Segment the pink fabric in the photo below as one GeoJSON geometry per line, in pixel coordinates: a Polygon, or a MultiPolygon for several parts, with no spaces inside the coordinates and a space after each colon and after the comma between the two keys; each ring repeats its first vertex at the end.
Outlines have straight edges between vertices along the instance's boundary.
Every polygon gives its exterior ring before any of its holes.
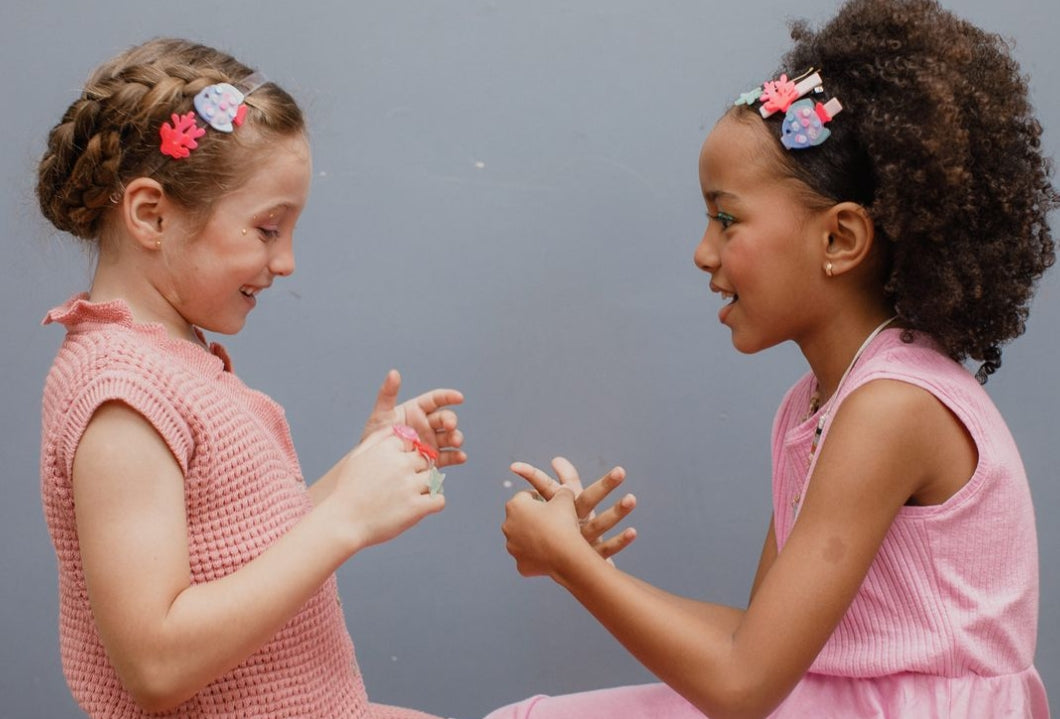
{"type": "MultiPolygon", "coordinates": [[[[867,381],[884,378],[904,381],[926,389],[943,402],[966,427],[978,449],[979,462],[974,475],[958,493],[940,506],[906,507],[899,512],[854,602],[811,668],[821,674],[863,677],[912,672],[949,677],[1019,674],[1032,665],[1036,643],[1038,611],[1038,556],[1033,507],[1023,465],[1011,434],[987,393],[966,370],[936,350],[932,343],[919,336],[913,344],[903,343],[899,329],[884,331],[868,349],[835,399],[839,402],[867,381]]],[[[800,421],[813,381],[808,375],[789,392],[776,417],[773,445],[774,477],[774,516],[778,545],[782,549],[795,523],[790,501],[805,479],[811,438],[817,418],[800,421]]],[[[822,443],[827,442],[829,425],[825,425],[822,443]]]]}
{"type": "MultiPolygon", "coordinates": [[[[838,677],[833,675],[807,674],[769,719],[1028,719],[1049,718],[1049,708],[1040,677],[1033,667],[1017,674],[998,677],[975,677],[945,678],[921,674],[900,674],[871,678],[838,677]]],[[[647,684],[552,697],[538,696],[494,710],[485,719],[703,719],[704,715],[664,684],[647,684]]]]}
{"type": "MultiPolygon", "coordinates": [[[[217,344],[209,352],[193,343],[169,337],[161,326],[135,324],[125,302],[93,304],[80,295],[48,313],[44,321],[62,323],[68,332],[46,380],[43,403],[41,484],[44,513],[58,558],[60,607],[60,645],[64,672],[75,699],[91,717],[147,717],[124,689],[106,656],[92,618],[80,560],[72,494],[71,471],[76,446],[95,411],[106,401],[120,400],[144,416],[166,442],[185,475],[185,497],[192,582],[207,582],[230,574],[260,554],[310,510],[311,506],[282,408],[265,395],[246,387],[231,371],[226,355],[217,344]]],[[[373,719],[431,719],[420,712],[369,704],[339,601],[335,578],[331,576],[270,643],[165,717],[250,717],[283,716],[373,719]]]]}
{"type": "MultiPolygon", "coordinates": [[[[1045,690],[1033,663],[1037,629],[1038,595],[1038,557],[1033,508],[1022,462],[1008,428],[986,393],[968,372],[939,352],[929,340],[918,336],[913,344],[902,343],[900,330],[886,330],[873,342],[848,378],[836,402],[867,381],[884,377],[913,383],[933,393],[964,423],[979,449],[979,466],[966,486],[941,506],[903,508],[896,519],[854,602],[806,676],[771,715],[771,719],[928,719],[977,718],[1045,719],[1050,715],[1045,690]]],[[[704,716],[663,684],[618,688],[552,698],[536,697],[494,711],[487,719],[687,719],[704,716]]],[[[810,445],[817,418],[803,419],[814,384],[809,374],[787,392],[773,427],[774,509],[778,546],[782,550],[795,522],[791,501],[806,477],[810,445]]]]}
{"type": "Polygon", "coordinates": [[[622,719],[627,717],[641,719],[683,719],[703,716],[694,707],[668,687],[661,684],[628,686],[552,697],[540,695],[498,709],[488,715],[485,719],[622,719]]]}

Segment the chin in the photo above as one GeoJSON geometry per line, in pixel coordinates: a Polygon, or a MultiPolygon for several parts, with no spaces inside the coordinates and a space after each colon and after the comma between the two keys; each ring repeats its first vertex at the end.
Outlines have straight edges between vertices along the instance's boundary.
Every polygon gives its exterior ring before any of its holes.
{"type": "Polygon", "coordinates": [[[778,345],[779,341],[770,341],[757,337],[741,336],[736,330],[732,330],[732,343],[734,348],[739,352],[746,355],[753,355],[778,345]]]}
{"type": "Polygon", "coordinates": [[[240,332],[244,327],[246,323],[245,318],[240,320],[222,321],[215,320],[196,325],[202,330],[216,334],[229,335],[234,335],[240,332]]]}

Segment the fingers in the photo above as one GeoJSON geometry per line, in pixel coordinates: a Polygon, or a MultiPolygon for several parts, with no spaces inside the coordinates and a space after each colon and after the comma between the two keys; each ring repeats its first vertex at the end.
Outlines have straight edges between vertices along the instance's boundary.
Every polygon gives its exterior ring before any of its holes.
{"type": "Polygon", "coordinates": [[[463,402],[463,395],[455,390],[442,389],[431,391],[398,406],[398,412],[404,416],[405,420],[419,432],[423,441],[439,451],[437,463],[439,467],[461,464],[467,461],[467,454],[460,449],[464,442],[464,435],[458,428],[458,415],[447,406],[463,402]]]}
{"type": "Polygon", "coordinates": [[[553,459],[551,463],[558,479],[561,484],[571,489],[575,496],[579,495],[583,489],[577,470],[571,462],[564,457],[558,456],[553,459]]]}
{"type": "Polygon", "coordinates": [[[422,516],[425,516],[441,512],[446,507],[446,500],[444,495],[439,493],[432,495],[427,492],[422,492],[419,499],[422,516]]]}
{"type": "Polygon", "coordinates": [[[411,400],[424,414],[429,416],[443,407],[462,404],[464,400],[463,394],[459,390],[444,388],[427,391],[411,400]]]}
{"type": "Polygon", "coordinates": [[[582,521],[581,526],[582,535],[589,542],[595,544],[605,534],[617,525],[636,508],[636,499],[634,495],[628,493],[607,510],[597,515],[582,521]]]}
{"type": "Polygon", "coordinates": [[[526,480],[546,501],[552,498],[561,485],[545,472],[527,463],[521,462],[515,462],[510,467],[511,471],[526,480]]]}
{"type": "Polygon", "coordinates": [[[577,501],[577,509],[579,517],[590,517],[598,504],[623,482],[626,476],[625,471],[622,467],[615,467],[579,494],[577,501]]]}
{"type": "Polygon", "coordinates": [[[389,412],[393,411],[396,405],[401,385],[401,377],[399,372],[395,369],[390,369],[386,375],[377,395],[376,403],[372,412],[373,415],[380,413],[389,412]]]}
{"type": "Polygon", "coordinates": [[[638,532],[633,528],[628,528],[619,534],[605,541],[595,544],[594,548],[601,557],[609,560],[615,555],[623,550],[635,541],[638,532]]]}

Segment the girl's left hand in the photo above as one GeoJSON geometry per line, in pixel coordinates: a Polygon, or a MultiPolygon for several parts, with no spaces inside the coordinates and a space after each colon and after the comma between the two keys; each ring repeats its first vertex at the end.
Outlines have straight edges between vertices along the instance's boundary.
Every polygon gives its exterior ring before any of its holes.
{"type": "Polygon", "coordinates": [[[376,403],[366,424],[362,440],[379,430],[396,424],[405,424],[416,430],[422,441],[440,452],[435,464],[439,467],[465,463],[468,456],[460,449],[464,439],[462,432],[458,429],[458,416],[449,406],[461,404],[464,398],[461,392],[453,389],[435,389],[398,404],[397,399],[401,384],[401,378],[398,370],[392,369],[388,373],[378,393],[376,403]]]}

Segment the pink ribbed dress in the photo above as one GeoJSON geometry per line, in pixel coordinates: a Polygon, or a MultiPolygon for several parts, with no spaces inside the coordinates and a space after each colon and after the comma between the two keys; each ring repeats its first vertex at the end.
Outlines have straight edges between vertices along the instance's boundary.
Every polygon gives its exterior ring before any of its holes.
{"type": "MultiPolygon", "coordinates": [[[[1011,434],[986,392],[965,369],[942,354],[931,341],[918,335],[912,344],[901,341],[901,330],[889,329],[873,341],[835,398],[836,403],[866,381],[885,378],[908,382],[930,391],[962,421],[976,444],[980,461],[970,481],[945,503],[935,506],[906,506],[900,511],[852,604],[804,678],[771,717],[777,719],[1043,719],[1050,715],[1044,687],[1033,664],[1038,621],[1038,556],[1034,514],[1024,468],[1011,434]]],[[[645,685],[553,698],[537,697],[492,713],[488,719],[678,719],[703,716],[664,685],[645,685]]],[[[782,550],[795,522],[792,502],[808,473],[807,457],[818,417],[804,418],[815,382],[809,374],[789,390],[775,418],[773,430],[773,507],[778,546],[782,550]]]]}
{"type": "MultiPolygon", "coordinates": [[[[227,356],[217,344],[209,352],[193,343],[169,337],[161,326],[136,324],[125,302],[91,303],[82,295],[49,312],[44,321],[62,323],[68,332],[46,380],[43,402],[41,485],[44,513],[58,558],[60,609],[59,635],[63,669],[75,699],[91,718],[147,717],[125,690],[108,660],[93,621],[80,560],[72,494],[71,469],[77,444],[94,412],[106,401],[121,401],[144,416],[166,442],[184,474],[191,580],[197,584],[227,576],[260,554],[310,510],[311,505],[282,408],[265,395],[247,387],[232,372],[227,356]]],[[[293,717],[379,719],[432,719],[424,713],[369,703],[332,575],[271,641],[233,670],[213,682],[166,717],[293,717]]]]}

